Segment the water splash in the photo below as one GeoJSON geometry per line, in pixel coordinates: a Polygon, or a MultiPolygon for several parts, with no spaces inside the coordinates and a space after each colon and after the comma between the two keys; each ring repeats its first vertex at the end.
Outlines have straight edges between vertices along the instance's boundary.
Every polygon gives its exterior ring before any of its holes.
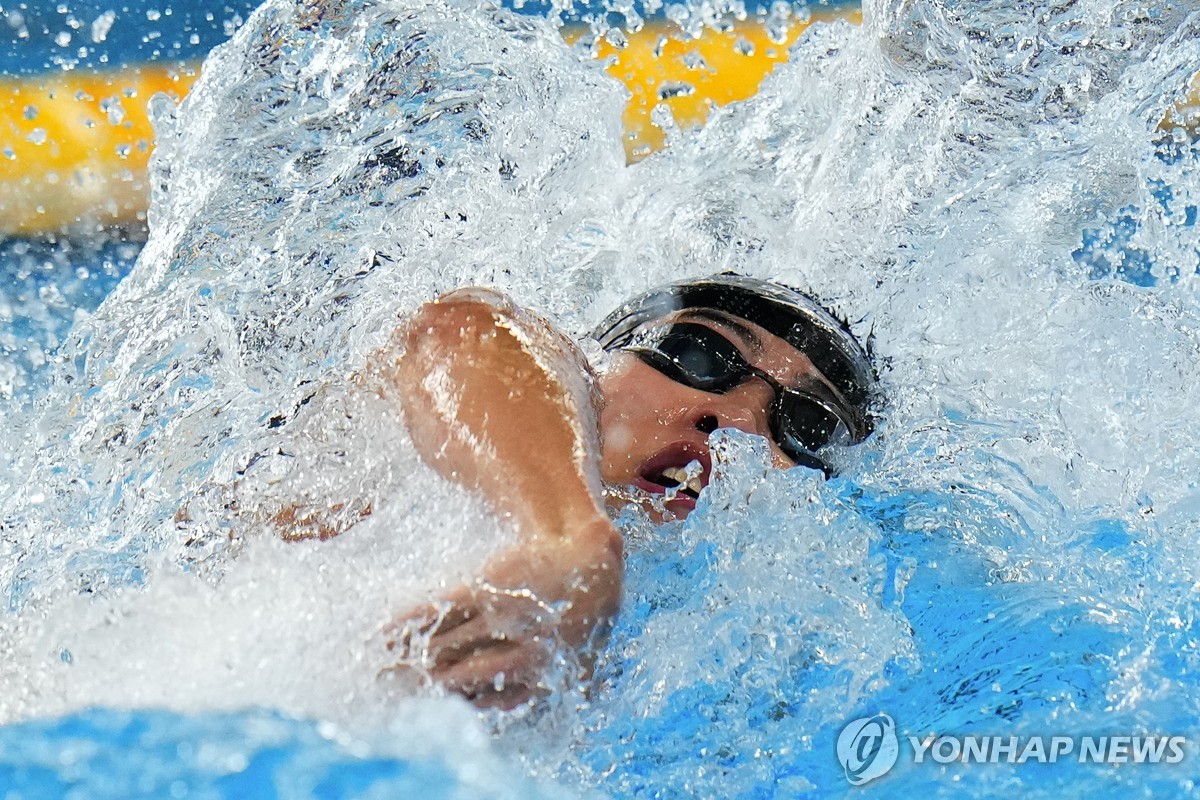
{"type": "MultiPolygon", "coordinates": [[[[662,280],[732,268],[813,288],[874,342],[889,397],[880,433],[843,457],[843,478],[825,483],[806,471],[770,472],[745,437],[722,437],[723,467],[688,523],[657,528],[630,516],[629,598],[591,696],[566,693],[544,711],[503,722],[498,745],[530,774],[619,796],[845,794],[831,746],[842,723],[874,707],[891,711],[904,732],[1195,732],[1194,584],[1197,578],[1196,413],[1189,397],[1197,376],[1196,152],[1192,130],[1170,120],[1200,59],[1197,17],[1183,5],[1099,1],[1047,3],[867,2],[864,26],[815,25],[754,100],[718,112],[704,131],[629,169],[619,145],[620,94],[542,22],[460,3],[267,3],[209,62],[198,88],[179,111],[160,105],[152,237],[133,272],[60,349],[39,406],[18,413],[33,443],[13,442],[3,519],[10,624],[7,719],[58,713],[95,702],[200,709],[261,704],[372,729],[406,690],[373,681],[384,655],[371,643],[381,624],[438,580],[461,580],[505,535],[480,507],[434,477],[412,454],[393,406],[358,389],[354,376],[416,303],[466,282],[491,282],[578,335],[620,298],[662,280]],[[281,545],[262,534],[273,513],[292,505],[319,508],[354,498],[372,504],[372,516],[336,541],[281,545]],[[183,683],[163,665],[192,664],[183,683]]],[[[1185,793],[1189,774],[1107,769],[934,771],[907,766],[876,790],[1044,794],[1145,786],[1185,793]]]]}

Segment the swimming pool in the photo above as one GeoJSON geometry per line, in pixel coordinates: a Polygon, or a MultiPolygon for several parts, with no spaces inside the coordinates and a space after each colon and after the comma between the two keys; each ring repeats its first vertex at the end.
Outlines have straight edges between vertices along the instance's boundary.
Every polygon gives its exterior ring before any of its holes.
{"type": "Polygon", "coordinates": [[[4,644],[0,784],[21,796],[131,797],[604,796],[619,797],[1190,796],[1196,775],[1196,413],[1189,399],[1197,374],[1196,148],[1191,128],[1169,121],[1200,61],[1195,17],[1170,4],[866,3],[861,28],[841,21],[811,28],[755,99],[717,113],[701,133],[672,132],[668,151],[627,167],[620,121],[622,90],[569,48],[545,20],[456,2],[292,4],[271,0],[214,54],[185,106],[155,105],[160,145],[146,246],[6,243],[3,262],[22,296],[5,334],[40,348],[44,363],[16,365],[4,408],[4,644]],[[387,664],[378,629],[438,580],[466,575],[506,535],[476,502],[444,486],[415,459],[391,410],[355,393],[347,378],[409,309],[434,293],[476,280],[496,284],[579,335],[621,297],[652,283],[720,268],[788,278],[828,298],[874,341],[891,399],[873,443],[847,455],[841,478],[768,470],[760,442],[734,433],[717,433],[719,475],[688,522],[656,526],[629,514],[627,600],[590,692],[566,692],[535,713],[491,719],[375,676],[387,664]],[[933,735],[1072,739],[1152,735],[1187,739],[1183,763],[917,761],[911,741],[933,735]],[[336,541],[284,544],[253,534],[275,504],[355,496],[373,501],[372,517],[336,541]],[[852,786],[836,745],[849,722],[884,714],[896,724],[899,757],[886,775],[852,786]]]}

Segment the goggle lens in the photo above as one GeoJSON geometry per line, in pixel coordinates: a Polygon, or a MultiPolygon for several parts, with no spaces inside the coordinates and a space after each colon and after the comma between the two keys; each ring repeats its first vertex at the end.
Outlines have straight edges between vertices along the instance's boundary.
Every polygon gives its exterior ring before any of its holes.
{"type": "Polygon", "coordinates": [[[652,346],[636,346],[631,348],[653,367],[677,382],[702,391],[720,394],[732,389],[748,377],[750,368],[734,344],[711,328],[693,323],[678,323],[665,330],[660,337],[652,340],[652,346]]]}
{"type": "Polygon", "coordinates": [[[751,378],[761,377],[773,388],[775,397],[770,413],[770,427],[776,443],[794,462],[830,473],[828,465],[814,453],[832,442],[850,439],[849,427],[844,417],[824,402],[798,389],[783,387],[772,377],[748,363],[734,344],[712,328],[699,324],[680,322],[626,347],[650,366],[678,383],[701,391],[722,394],[751,378]]]}

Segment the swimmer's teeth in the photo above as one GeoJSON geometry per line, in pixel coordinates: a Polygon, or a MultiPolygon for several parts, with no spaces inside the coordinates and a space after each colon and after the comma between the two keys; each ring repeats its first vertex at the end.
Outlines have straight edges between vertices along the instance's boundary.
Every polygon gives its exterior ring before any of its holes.
{"type": "Polygon", "coordinates": [[[674,482],[676,486],[668,487],[668,492],[677,492],[686,489],[697,495],[702,491],[703,487],[700,474],[698,470],[702,470],[698,462],[693,461],[685,467],[676,468],[668,467],[661,472],[662,477],[674,482]]]}
{"type": "Polygon", "coordinates": [[[667,468],[662,471],[662,477],[675,482],[675,486],[670,488],[677,490],[687,489],[698,495],[703,490],[703,484],[700,475],[690,474],[686,468],[667,468]]]}
{"type": "Polygon", "coordinates": [[[685,471],[686,470],[668,467],[662,471],[662,475],[667,478],[674,481],[678,484],[683,484],[689,479],[685,471]]]}

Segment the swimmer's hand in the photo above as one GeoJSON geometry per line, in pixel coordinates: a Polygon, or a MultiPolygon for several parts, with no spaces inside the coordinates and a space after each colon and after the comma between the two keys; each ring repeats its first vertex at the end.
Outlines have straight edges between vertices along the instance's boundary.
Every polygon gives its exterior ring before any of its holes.
{"type": "Polygon", "coordinates": [[[456,291],[422,307],[398,333],[395,345],[375,356],[371,370],[382,393],[398,397],[415,447],[427,462],[448,479],[484,494],[498,514],[513,521],[521,543],[491,560],[477,581],[449,594],[443,601],[402,616],[391,644],[401,665],[420,666],[435,681],[483,706],[511,708],[537,695],[556,646],[575,648],[586,663],[592,643],[603,638],[618,607],[623,569],[620,536],[605,513],[600,481],[598,429],[588,367],[577,347],[543,320],[487,289],[456,291]]]}
{"type": "Polygon", "coordinates": [[[556,689],[548,677],[558,651],[576,654],[563,662],[569,671],[559,679],[572,682],[588,679],[596,647],[603,640],[618,609],[622,580],[622,559],[619,539],[606,518],[604,524],[570,539],[521,545],[493,559],[477,582],[458,589],[426,607],[401,616],[389,629],[387,646],[397,658],[396,667],[411,669],[451,692],[458,693],[478,707],[509,710],[556,689]]]}

